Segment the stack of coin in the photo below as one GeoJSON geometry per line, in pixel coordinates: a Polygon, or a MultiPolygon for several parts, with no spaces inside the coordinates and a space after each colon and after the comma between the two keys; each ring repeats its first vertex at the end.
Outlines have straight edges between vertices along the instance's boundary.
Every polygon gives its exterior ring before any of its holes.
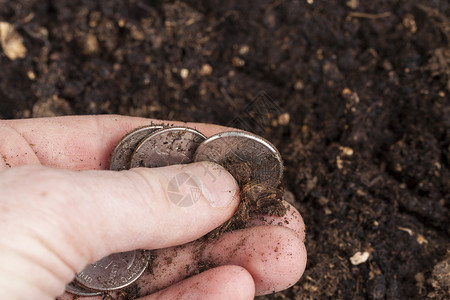
{"type": "Polygon", "coordinates": [[[89,265],[81,272],[77,273],[74,280],[66,286],[66,291],[81,296],[93,296],[100,295],[104,292],[114,291],[128,286],[139,278],[145,270],[149,262],[149,251],[143,250],[134,250],[132,251],[112,254],[94,263],[89,265]]]}
{"type": "MultiPolygon", "coordinates": [[[[212,161],[225,167],[233,176],[238,177],[238,171],[236,167],[230,169],[230,164],[243,163],[251,170],[258,170],[257,177],[249,173],[247,180],[255,182],[263,182],[269,186],[274,187],[279,184],[282,176],[283,164],[278,150],[268,141],[256,135],[240,131],[234,131],[224,132],[214,135],[207,139],[203,134],[192,128],[178,126],[170,127],[155,125],[149,125],[134,130],[123,137],[118,143],[111,154],[110,165],[110,170],[120,171],[138,167],[158,167],[202,161],[212,161]]],[[[136,250],[127,252],[112,254],[88,266],[82,271],[76,274],[74,280],[65,287],[67,292],[82,296],[96,296],[106,292],[118,290],[127,286],[136,281],[146,269],[149,262],[149,252],[144,250],[136,250]]]]}

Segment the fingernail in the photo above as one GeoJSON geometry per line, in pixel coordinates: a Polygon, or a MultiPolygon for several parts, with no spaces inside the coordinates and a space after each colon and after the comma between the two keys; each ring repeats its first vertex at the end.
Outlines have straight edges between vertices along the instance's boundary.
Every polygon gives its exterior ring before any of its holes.
{"type": "Polygon", "coordinates": [[[236,180],[234,178],[226,169],[219,165],[211,162],[200,162],[193,164],[195,175],[200,182],[203,195],[206,197],[212,207],[227,207],[231,203],[238,200],[239,190],[236,180]]]}

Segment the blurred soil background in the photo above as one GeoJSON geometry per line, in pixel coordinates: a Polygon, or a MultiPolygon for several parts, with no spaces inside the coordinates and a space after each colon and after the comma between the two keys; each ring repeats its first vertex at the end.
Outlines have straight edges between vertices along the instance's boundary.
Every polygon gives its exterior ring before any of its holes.
{"type": "Polygon", "coordinates": [[[260,299],[448,299],[449,288],[450,132],[450,5],[448,0],[379,0],[369,1],[347,0],[176,1],[114,0],[108,1],[0,0],[0,118],[23,118],[78,114],[118,114],[174,120],[208,122],[227,125],[241,115],[254,118],[261,111],[255,99],[262,93],[278,109],[256,122],[263,127],[262,134],[277,146],[285,161],[284,187],[287,199],[301,211],[307,225],[308,265],[303,278],[292,288],[260,299]]]}

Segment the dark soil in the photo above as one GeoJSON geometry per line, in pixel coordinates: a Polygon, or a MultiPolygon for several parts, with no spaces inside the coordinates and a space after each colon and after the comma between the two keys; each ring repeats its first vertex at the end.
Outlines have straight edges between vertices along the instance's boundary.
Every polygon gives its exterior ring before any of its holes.
{"type": "Polygon", "coordinates": [[[284,187],[288,197],[301,212],[307,225],[308,266],[304,276],[293,288],[266,298],[275,299],[378,299],[445,298],[448,292],[448,269],[450,190],[450,3],[446,0],[428,0],[320,1],[316,0],[226,1],[52,1],[0,0],[0,20],[14,25],[28,50],[24,56],[13,61],[0,51],[0,118],[15,118],[78,114],[115,113],[172,120],[180,120],[242,125],[250,119],[260,127],[252,126],[277,146],[285,161],[284,187]],[[261,118],[258,96],[262,90],[266,102],[277,108],[261,118]],[[366,262],[354,266],[349,259],[358,251],[371,254],[366,262]]]}

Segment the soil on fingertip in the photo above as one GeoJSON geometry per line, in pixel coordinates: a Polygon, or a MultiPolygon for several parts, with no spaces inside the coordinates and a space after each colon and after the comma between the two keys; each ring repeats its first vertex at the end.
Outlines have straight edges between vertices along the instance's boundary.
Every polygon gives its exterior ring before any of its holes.
{"type": "MultiPolygon", "coordinates": [[[[10,24],[18,32],[0,40],[0,118],[15,118],[112,113],[161,119],[190,121],[232,125],[253,131],[271,141],[280,150],[286,169],[281,187],[287,200],[301,212],[307,227],[306,247],[308,251],[308,262],[303,278],[288,289],[259,299],[448,299],[448,281],[445,272],[448,264],[450,199],[450,5],[448,1],[425,0],[323,1],[192,1],[121,1],[56,1],[18,0],[0,2],[0,21],[10,24]],[[12,51],[20,51],[17,58],[11,60],[12,51]]],[[[244,194],[259,194],[258,187],[241,187],[244,194]]],[[[268,190],[267,207],[278,192],[268,190]]]]}
{"type": "Polygon", "coordinates": [[[265,166],[259,165],[255,165],[240,161],[229,159],[221,164],[232,174],[238,183],[240,194],[240,203],[234,215],[226,222],[221,226],[211,232],[206,236],[209,240],[219,238],[223,233],[248,227],[248,223],[252,220],[262,215],[283,217],[286,213],[286,207],[281,203],[284,199],[283,191],[278,185],[274,187],[268,183],[260,180],[266,171],[265,166]]]}
{"type": "Polygon", "coordinates": [[[119,292],[118,291],[117,300],[121,300],[136,299],[140,297],[140,289],[137,283],[136,282],[126,287],[119,292]]]}

